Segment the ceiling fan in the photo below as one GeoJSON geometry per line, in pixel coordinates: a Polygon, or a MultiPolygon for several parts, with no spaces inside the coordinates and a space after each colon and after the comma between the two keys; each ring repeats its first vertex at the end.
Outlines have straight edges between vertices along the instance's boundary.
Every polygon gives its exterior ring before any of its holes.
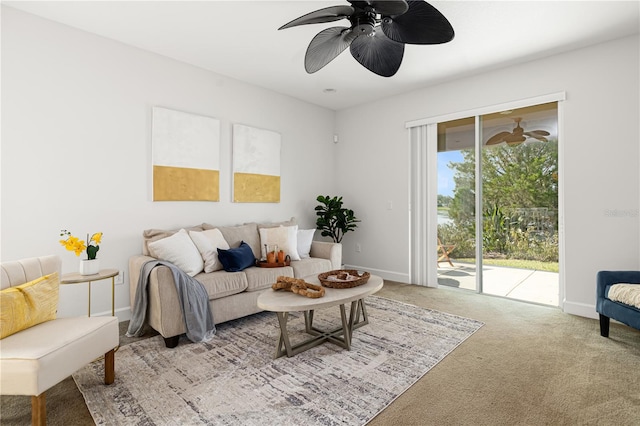
{"type": "Polygon", "coordinates": [[[542,130],[525,131],[520,125],[521,118],[513,118],[517,125],[512,132],[503,131],[493,136],[487,141],[486,145],[495,145],[504,142],[512,146],[518,145],[525,141],[529,137],[545,142],[549,141],[545,138],[551,134],[549,132],[542,130]]]}
{"type": "Polygon", "coordinates": [[[318,71],[334,59],[348,47],[353,57],[362,65],[374,73],[386,77],[393,76],[398,70],[402,62],[405,44],[439,44],[451,41],[454,36],[453,28],[447,19],[434,7],[422,0],[366,0],[360,1],[348,0],[351,5],[334,6],[320,9],[297,18],[279,28],[281,30],[301,25],[331,22],[347,18],[352,25],[327,28],[316,35],[308,46],[305,57],[305,69],[310,74],[318,71]]]}

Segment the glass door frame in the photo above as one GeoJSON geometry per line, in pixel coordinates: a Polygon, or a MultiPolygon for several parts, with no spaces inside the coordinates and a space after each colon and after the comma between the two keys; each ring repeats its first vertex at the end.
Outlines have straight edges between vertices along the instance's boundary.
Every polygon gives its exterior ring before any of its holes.
{"type": "MultiPolygon", "coordinates": [[[[481,158],[481,123],[481,116],[506,110],[521,108],[552,102],[558,102],[558,186],[559,282],[559,299],[562,310],[565,298],[564,257],[564,202],[563,175],[564,171],[563,128],[563,101],[567,99],[565,91],[444,115],[406,122],[405,127],[409,130],[410,154],[421,153],[417,158],[412,154],[410,160],[410,207],[409,234],[412,243],[410,247],[410,265],[411,283],[433,287],[437,287],[437,256],[433,255],[436,251],[437,231],[437,169],[436,165],[437,149],[437,127],[438,123],[471,117],[475,117],[475,148],[476,158],[481,158]]],[[[476,212],[482,212],[482,188],[481,179],[476,179],[475,186],[477,196],[475,202],[476,212]]],[[[476,244],[476,271],[482,271],[482,244],[476,244]]],[[[476,241],[482,241],[482,215],[476,214],[476,241]]],[[[482,273],[476,273],[476,292],[482,293],[482,273]]],[[[481,176],[481,161],[476,161],[476,176],[481,176]]]]}
{"type": "Polygon", "coordinates": [[[482,115],[476,114],[474,118],[475,124],[474,134],[475,170],[475,213],[475,219],[476,235],[475,233],[476,245],[475,261],[476,269],[476,293],[483,293],[483,243],[483,231],[484,227],[483,222],[483,209],[482,160],[482,115]]]}

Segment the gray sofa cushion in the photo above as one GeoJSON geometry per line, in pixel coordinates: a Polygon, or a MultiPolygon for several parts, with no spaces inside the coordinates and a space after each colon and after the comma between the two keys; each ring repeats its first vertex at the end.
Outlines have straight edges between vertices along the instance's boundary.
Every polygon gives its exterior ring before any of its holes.
{"type": "Polygon", "coordinates": [[[213,229],[216,228],[220,230],[224,238],[231,248],[235,248],[239,246],[242,241],[246,242],[251,248],[257,260],[261,258],[261,243],[258,228],[266,228],[282,226],[290,226],[298,224],[293,216],[290,220],[281,222],[267,223],[246,223],[242,225],[218,227],[208,223],[203,223],[201,226],[203,230],[213,229]]]}
{"type": "Polygon", "coordinates": [[[282,226],[291,226],[298,225],[297,221],[295,217],[291,217],[289,220],[280,222],[266,223],[259,223],[258,225],[258,229],[263,228],[272,228],[282,226]]]}
{"type": "Polygon", "coordinates": [[[198,232],[203,230],[202,226],[192,226],[171,230],[149,229],[143,231],[143,241],[142,254],[147,256],[151,255],[148,246],[149,242],[155,241],[166,238],[175,234],[181,229],[185,229],[187,232],[192,231],[198,232]]]}
{"type": "Polygon", "coordinates": [[[291,261],[291,267],[293,268],[294,276],[297,278],[303,278],[312,275],[317,275],[317,274],[329,271],[333,268],[330,260],[326,259],[318,258],[306,258],[299,261],[291,261]]]}
{"type": "Polygon", "coordinates": [[[249,223],[237,226],[233,226],[217,227],[207,223],[203,223],[202,226],[204,230],[218,228],[222,234],[224,238],[231,248],[237,248],[242,241],[246,242],[251,248],[256,258],[260,258],[261,252],[260,241],[256,223],[249,223]]]}
{"type": "Polygon", "coordinates": [[[195,276],[194,278],[201,282],[205,288],[211,300],[220,298],[243,292],[247,289],[248,285],[247,278],[244,272],[227,272],[223,270],[207,273],[201,273],[195,276]]]}
{"type": "Polygon", "coordinates": [[[255,291],[270,288],[272,284],[277,282],[277,277],[280,276],[294,277],[293,269],[289,267],[263,268],[259,267],[252,267],[244,270],[246,274],[248,284],[247,291],[255,291]]]}

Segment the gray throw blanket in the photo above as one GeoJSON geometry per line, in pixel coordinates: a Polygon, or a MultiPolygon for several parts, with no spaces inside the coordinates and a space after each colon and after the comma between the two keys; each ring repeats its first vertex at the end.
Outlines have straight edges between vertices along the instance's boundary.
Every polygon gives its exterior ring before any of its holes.
{"type": "Polygon", "coordinates": [[[128,337],[137,337],[143,334],[148,301],[148,293],[147,288],[151,271],[156,266],[163,265],[169,268],[172,272],[183,314],[187,337],[194,342],[206,342],[212,339],[215,334],[216,330],[206,290],[202,284],[171,263],[158,260],[152,260],[143,264],[138,282],[131,320],[126,335],[128,337]]]}

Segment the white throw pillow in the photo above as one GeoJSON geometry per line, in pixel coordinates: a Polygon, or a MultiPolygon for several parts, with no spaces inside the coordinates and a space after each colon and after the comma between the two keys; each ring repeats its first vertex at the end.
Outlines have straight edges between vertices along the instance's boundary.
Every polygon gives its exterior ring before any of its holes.
{"type": "Polygon", "coordinates": [[[181,230],[169,237],[148,243],[148,247],[150,252],[153,257],[172,263],[190,276],[194,276],[202,271],[204,266],[203,260],[197,248],[187,233],[184,229],[179,229],[181,230]]]}
{"type": "Polygon", "coordinates": [[[220,230],[216,228],[199,232],[193,231],[189,231],[189,235],[193,241],[201,255],[204,262],[204,272],[207,273],[223,269],[222,263],[219,262],[217,248],[228,250],[230,246],[224,238],[220,230]]]}
{"type": "Polygon", "coordinates": [[[289,255],[291,260],[300,260],[297,248],[297,235],[298,226],[282,226],[271,228],[259,228],[262,259],[266,258],[266,253],[265,244],[270,245],[274,244],[278,246],[278,250],[283,250],[285,255],[289,255]]]}
{"type": "Polygon", "coordinates": [[[297,232],[297,249],[300,259],[310,258],[310,251],[315,231],[315,229],[311,229],[305,230],[299,229],[297,232]]]}

